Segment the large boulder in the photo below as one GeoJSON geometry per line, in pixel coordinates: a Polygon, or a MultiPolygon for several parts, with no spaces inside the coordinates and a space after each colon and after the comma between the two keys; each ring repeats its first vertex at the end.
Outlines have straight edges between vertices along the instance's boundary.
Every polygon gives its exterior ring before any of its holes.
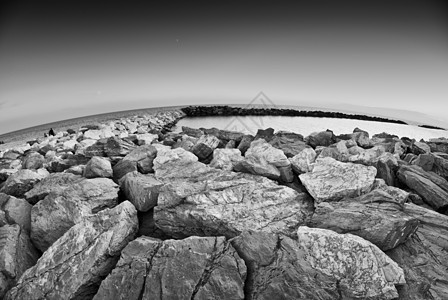
{"type": "Polygon", "coordinates": [[[234,131],[222,130],[215,128],[207,129],[201,128],[202,131],[207,135],[212,135],[216,137],[221,140],[228,141],[233,140],[237,142],[241,141],[244,135],[243,133],[238,132],[234,131]]]}
{"type": "Polygon", "coordinates": [[[336,142],[337,142],[336,138],[333,133],[332,131],[328,130],[327,131],[317,132],[311,134],[305,139],[306,141],[312,148],[317,148],[315,147],[322,146],[327,147],[336,142]]]}
{"type": "Polygon", "coordinates": [[[384,254],[380,249],[371,243],[357,236],[349,234],[339,234],[333,231],[325,229],[311,228],[303,226],[297,230],[298,240],[303,255],[310,264],[312,268],[322,272],[327,275],[336,279],[338,283],[337,285],[342,299],[394,299],[398,297],[398,293],[395,285],[402,285],[406,283],[404,273],[397,263],[384,254]]]}
{"type": "Polygon", "coordinates": [[[211,156],[214,150],[217,148],[221,141],[216,137],[212,135],[202,135],[198,140],[194,146],[193,145],[192,152],[201,160],[205,160],[211,156]]]}
{"type": "Polygon", "coordinates": [[[448,283],[447,279],[448,259],[448,254],[446,250],[448,246],[448,216],[443,215],[428,209],[412,204],[405,204],[404,212],[410,216],[419,220],[420,225],[416,233],[404,243],[385,253],[398,263],[405,273],[407,284],[399,289],[400,299],[413,300],[448,299],[448,283]]]}
{"type": "Polygon", "coordinates": [[[93,179],[85,179],[74,184],[58,192],[51,193],[42,200],[33,206],[31,213],[31,238],[36,247],[43,252],[69,229],[74,225],[82,221],[83,217],[95,213],[106,208],[116,206],[118,201],[118,187],[112,180],[104,178],[97,178],[93,179]]]}
{"type": "Polygon", "coordinates": [[[34,265],[37,261],[39,257],[38,251],[34,247],[31,242],[28,235],[25,230],[21,229],[19,225],[7,225],[0,227],[0,298],[2,299],[10,288],[16,284],[18,280],[26,270],[34,265]]]}
{"type": "Polygon", "coordinates": [[[284,154],[289,158],[290,158],[296,155],[306,148],[312,148],[306,144],[300,136],[288,135],[285,134],[279,135],[276,134],[269,142],[272,146],[283,151],[284,154]]]}
{"type": "Polygon", "coordinates": [[[281,232],[287,235],[294,235],[295,229],[306,221],[312,212],[312,200],[304,193],[299,193],[288,187],[280,186],[274,182],[264,177],[242,173],[236,173],[212,168],[189,157],[184,149],[179,148],[159,153],[155,161],[155,177],[165,183],[159,194],[158,204],[154,209],[154,217],[156,225],[165,232],[174,237],[217,235],[232,237],[248,229],[261,229],[271,232],[281,232]]]}
{"type": "Polygon", "coordinates": [[[5,218],[4,223],[11,224],[17,224],[24,230],[29,233],[31,228],[31,213],[32,205],[27,202],[26,200],[18,198],[1,193],[0,194],[0,208],[3,213],[5,218]]]}
{"type": "Polygon", "coordinates": [[[334,202],[323,202],[317,205],[309,226],[320,228],[329,229],[339,233],[350,233],[361,237],[371,242],[384,251],[395,248],[396,246],[405,242],[417,229],[419,224],[418,220],[407,215],[403,210],[403,204],[401,199],[392,196],[383,190],[377,189],[365,195],[355,198],[346,198],[340,201],[334,202]]]}
{"type": "Polygon", "coordinates": [[[100,177],[107,178],[111,178],[113,174],[111,163],[108,159],[101,157],[95,156],[90,159],[90,161],[86,164],[84,172],[84,177],[89,178],[95,178],[100,177]]]}
{"type": "Polygon", "coordinates": [[[44,169],[32,170],[26,169],[22,169],[14,173],[9,176],[0,192],[1,192],[17,197],[22,198],[26,192],[32,189],[34,185],[49,175],[48,171],[44,169]]]}
{"type": "Polygon", "coordinates": [[[254,136],[250,135],[244,135],[241,140],[239,144],[238,145],[237,149],[240,150],[242,155],[246,155],[245,154],[247,150],[250,146],[252,141],[254,140],[254,136]]]}
{"type": "Polygon", "coordinates": [[[241,151],[238,149],[215,149],[213,153],[213,158],[211,162],[210,161],[210,166],[216,168],[225,170],[229,171],[233,170],[234,166],[239,162],[243,161],[244,157],[241,155],[241,151]]]}
{"type": "Polygon", "coordinates": [[[319,270],[312,267],[310,262],[306,258],[298,242],[286,236],[264,232],[246,231],[231,240],[233,246],[244,260],[247,266],[248,272],[248,279],[245,287],[247,299],[261,300],[280,299],[334,300],[332,299],[340,299],[339,294],[337,280],[319,270]]]}
{"type": "Polygon", "coordinates": [[[163,183],[155,178],[154,175],[144,175],[134,171],[126,174],[121,181],[120,185],[125,195],[130,202],[134,204],[134,205],[138,211],[145,212],[157,205],[158,193],[159,189],[163,186],[163,183]]]}
{"type": "Polygon", "coordinates": [[[344,163],[337,161],[332,158],[327,157],[317,159],[312,171],[299,175],[300,180],[307,190],[315,200],[318,203],[325,201],[336,201],[346,197],[355,197],[369,192],[372,188],[377,171],[374,167],[350,163],[344,163]]]}
{"type": "Polygon", "coordinates": [[[39,182],[30,190],[24,194],[24,196],[28,202],[34,205],[39,201],[43,199],[51,192],[60,193],[64,189],[70,186],[76,182],[82,180],[82,177],[69,173],[52,173],[47,177],[43,179],[39,182]]]}
{"type": "Polygon", "coordinates": [[[293,157],[288,159],[291,161],[292,168],[295,172],[299,174],[306,173],[312,171],[312,165],[315,161],[316,157],[316,153],[314,149],[310,148],[305,148],[299,153],[293,157]]]}
{"type": "Polygon", "coordinates": [[[164,298],[181,299],[244,299],[244,284],[246,277],[246,268],[244,262],[238,255],[232,246],[222,237],[192,237],[181,240],[168,240],[164,241],[146,237],[141,237],[129,243],[123,250],[118,264],[108,277],[103,281],[94,299],[98,300],[127,299],[160,299],[164,298]]]}
{"type": "Polygon", "coordinates": [[[430,148],[431,152],[437,152],[448,153],[448,139],[444,138],[440,138],[438,139],[430,139],[428,143],[427,141],[427,144],[430,148]]]}
{"type": "Polygon", "coordinates": [[[448,182],[443,177],[431,172],[425,172],[421,167],[414,165],[401,165],[398,171],[397,175],[401,182],[421,196],[425,202],[435,209],[445,208],[448,204],[448,182]]]}
{"type": "Polygon", "coordinates": [[[412,152],[417,155],[428,153],[432,152],[431,151],[431,149],[429,145],[423,142],[414,142],[412,145],[412,152]]]}
{"type": "Polygon", "coordinates": [[[354,132],[352,136],[352,137],[356,142],[359,147],[361,147],[365,149],[373,147],[372,146],[372,142],[369,138],[369,133],[365,131],[359,130],[358,131],[354,132]]]}
{"type": "Polygon", "coordinates": [[[129,160],[125,160],[123,159],[114,165],[113,170],[113,178],[115,182],[119,182],[121,178],[125,176],[128,173],[133,172],[138,170],[137,166],[137,162],[129,160]]]}
{"type": "Polygon", "coordinates": [[[11,300],[16,299],[90,299],[96,294],[102,279],[112,270],[119,258],[122,249],[133,239],[138,228],[137,212],[130,202],[126,201],[114,208],[105,210],[97,214],[88,216],[79,223],[71,228],[46,251],[42,255],[37,264],[26,271],[22,276],[15,287],[9,291],[5,299],[11,300]]]}
{"type": "Polygon", "coordinates": [[[432,153],[430,154],[433,158],[433,163],[431,171],[435,172],[437,174],[446,179],[448,179],[448,158],[446,154],[444,153],[432,153]]]}
{"type": "Polygon", "coordinates": [[[37,169],[42,168],[44,163],[45,163],[45,159],[44,156],[37,152],[32,152],[28,154],[23,161],[22,166],[23,169],[37,169]]]}
{"type": "Polygon", "coordinates": [[[138,147],[133,150],[127,155],[122,159],[137,163],[137,168],[139,172],[145,174],[149,173],[153,171],[153,162],[157,154],[157,150],[154,146],[150,145],[145,145],[138,147]]]}

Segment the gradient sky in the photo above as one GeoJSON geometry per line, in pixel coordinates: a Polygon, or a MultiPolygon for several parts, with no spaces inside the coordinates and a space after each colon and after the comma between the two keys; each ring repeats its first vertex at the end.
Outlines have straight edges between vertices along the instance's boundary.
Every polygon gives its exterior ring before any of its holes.
{"type": "Polygon", "coordinates": [[[138,1],[60,1],[4,1],[0,16],[0,134],[30,126],[91,114],[149,107],[189,104],[230,103],[249,103],[261,90],[276,104],[322,106],[341,103],[410,110],[425,113],[448,121],[448,13],[445,1],[326,1],[262,2],[222,1],[164,2],[156,5],[138,1]]]}

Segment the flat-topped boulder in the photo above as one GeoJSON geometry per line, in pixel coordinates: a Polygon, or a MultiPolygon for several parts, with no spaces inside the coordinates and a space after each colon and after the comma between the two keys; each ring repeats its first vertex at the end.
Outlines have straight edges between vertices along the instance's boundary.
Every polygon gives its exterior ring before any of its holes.
{"type": "Polygon", "coordinates": [[[182,299],[245,299],[244,286],[246,275],[246,267],[244,262],[238,255],[230,243],[223,237],[191,237],[181,240],[168,240],[164,241],[146,237],[139,237],[127,245],[123,250],[119,261],[114,269],[102,283],[94,299],[98,300],[127,299],[159,299],[163,298],[182,299]]]}
{"type": "Polygon", "coordinates": [[[6,300],[21,299],[90,299],[96,294],[101,281],[105,275],[110,273],[120,256],[121,251],[134,237],[138,228],[137,212],[130,202],[126,201],[112,209],[107,209],[97,214],[88,216],[71,228],[46,251],[38,261],[36,265],[28,269],[22,276],[15,287],[10,290],[6,296],[6,300]]]}
{"type": "Polygon", "coordinates": [[[112,180],[105,178],[94,178],[81,180],[58,192],[51,193],[34,205],[31,211],[31,238],[36,247],[40,250],[44,251],[74,225],[82,221],[83,217],[87,215],[96,213],[106,208],[110,208],[116,206],[118,202],[118,186],[112,180]]]}
{"type": "Polygon", "coordinates": [[[307,190],[315,200],[318,203],[326,201],[336,201],[346,197],[357,197],[370,191],[373,185],[377,171],[374,167],[357,164],[339,162],[332,158],[327,157],[317,159],[312,171],[299,175],[300,180],[307,190]]]}

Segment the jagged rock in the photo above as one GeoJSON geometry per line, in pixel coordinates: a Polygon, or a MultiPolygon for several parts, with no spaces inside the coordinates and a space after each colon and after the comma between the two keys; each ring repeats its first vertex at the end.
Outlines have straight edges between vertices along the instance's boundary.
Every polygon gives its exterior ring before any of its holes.
{"type": "Polygon", "coordinates": [[[304,149],[299,153],[293,157],[289,159],[291,163],[292,168],[295,172],[299,174],[309,172],[312,170],[312,165],[315,161],[316,157],[316,153],[314,149],[310,148],[305,148],[307,149],[304,149]]]}
{"type": "Polygon", "coordinates": [[[371,190],[377,172],[374,167],[348,163],[342,163],[328,157],[317,159],[312,172],[310,172],[299,175],[300,180],[312,197],[319,203],[325,201],[336,201],[346,197],[352,197],[359,196],[371,190]]]}
{"type": "Polygon", "coordinates": [[[319,154],[318,158],[320,158],[329,157],[342,162],[343,161],[344,161],[342,154],[336,147],[325,147],[319,154]]]}
{"type": "Polygon", "coordinates": [[[285,135],[278,135],[276,134],[269,142],[272,146],[283,151],[284,154],[289,158],[290,158],[296,155],[306,148],[312,148],[309,146],[304,142],[303,141],[303,136],[302,138],[284,134],[285,135]]]}
{"type": "Polygon", "coordinates": [[[242,173],[235,173],[212,168],[191,158],[184,149],[179,148],[167,151],[158,154],[154,164],[156,178],[165,183],[159,194],[158,204],[154,209],[154,217],[156,225],[166,233],[176,238],[196,235],[200,236],[209,235],[224,235],[228,237],[232,237],[247,229],[262,230],[270,232],[281,232],[287,235],[294,235],[295,228],[307,220],[312,212],[312,200],[304,193],[299,193],[290,188],[278,185],[274,182],[264,177],[242,173]]]}
{"type": "Polygon", "coordinates": [[[13,174],[17,172],[20,169],[0,169],[0,182],[5,181],[13,174]]]}
{"type": "Polygon", "coordinates": [[[240,150],[242,155],[245,155],[246,152],[249,148],[251,144],[251,143],[254,139],[255,138],[251,135],[244,135],[241,140],[239,144],[238,145],[237,149],[240,150]]]}
{"type": "Polygon", "coordinates": [[[213,153],[213,158],[211,162],[210,161],[210,166],[216,168],[225,170],[229,171],[233,170],[233,167],[239,162],[243,161],[244,159],[241,154],[240,150],[236,149],[215,149],[213,153]]]}
{"type": "Polygon", "coordinates": [[[152,175],[144,175],[134,171],[126,174],[122,179],[120,185],[125,195],[130,202],[134,204],[134,205],[138,211],[145,212],[157,205],[158,193],[159,189],[162,187],[163,183],[158,180],[152,175]]]}
{"type": "Polygon", "coordinates": [[[367,194],[357,198],[346,198],[337,202],[324,202],[317,205],[309,226],[320,228],[329,229],[339,233],[350,233],[361,237],[371,242],[384,251],[392,249],[406,241],[417,229],[419,223],[417,219],[408,216],[403,210],[403,204],[401,199],[393,197],[386,192],[381,190],[375,190],[367,194]]]}
{"type": "Polygon", "coordinates": [[[448,157],[446,157],[446,154],[442,153],[431,153],[431,157],[432,156],[434,160],[431,171],[435,172],[437,174],[446,179],[448,179],[448,157]]]}
{"type": "Polygon", "coordinates": [[[322,272],[336,279],[338,283],[338,288],[342,299],[393,299],[398,297],[398,293],[394,285],[402,285],[406,283],[403,270],[398,265],[398,264],[388,257],[377,247],[371,243],[357,236],[349,234],[339,234],[330,230],[314,228],[310,228],[303,226],[297,230],[298,240],[300,247],[303,252],[301,253],[310,264],[312,268],[322,272]]]}
{"type": "Polygon", "coordinates": [[[380,178],[384,180],[387,185],[391,186],[395,186],[396,184],[396,173],[398,169],[398,164],[397,159],[392,155],[387,153],[379,157],[377,162],[374,166],[376,167],[377,171],[377,178],[380,178]]]}
{"type": "Polygon", "coordinates": [[[290,166],[290,162],[285,155],[281,150],[275,148],[271,145],[262,139],[259,139],[252,142],[250,148],[246,151],[245,156],[247,159],[252,157],[257,158],[261,158],[270,164],[276,167],[283,167],[290,166]]]}
{"type": "Polygon", "coordinates": [[[51,192],[56,193],[60,193],[64,189],[73,184],[77,181],[81,180],[83,178],[81,176],[77,176],[69,173],[53,173],[39,182],[30,190],[24,194],[24,196],[28,202],[34,205],[39,201],[43,199],[51,192]]]}
{"type": "Polygon", "coordinates": [[[90,160],[86,165],[84,172],[84,177],[89,178],[94,178],[98,177],[111,178],[113,174],[113,172],[111,164],[109,160],[105,158],[96,156],[95,156],[90,159],[90,160]]]}
{"type": "Polygon", "coordinates": [[[158,140],[158,136],[157,134],[145,133],[143,134],[138,134],[137,137],[137,144],[141,146],[142,145],[150,145],[153,141],[157,141],[158,140]]]}
{"type": "MultiPolygon", "coordinates": [[[[406,203],[410,195],[410,193],[403,190],[399,188],[387,185],[385,181],[384,180],[380,178],[376,178],[372,188],[372,190],[380,190],[385,192],[394,199],[394,201],[398,203],[402,206],[406,203]]],[[[369,195],[368,193],[366,196],[369,195]]]]}
{"type": "Polygon", "coordinates": [[[427,143],[431,150],[431,152],[437,152],[448,153],[448,139],[444,138],[441,138],[437,139],[430,139],[428,143],[427,143]]]}
{"type": "Polygon", "coordinates": [[[414,163],[414,162],[417,158],[417,156],[415,154],[409,153],[404,156],[403,161],[404,161],[410,164],[414,163]]]}
{"type": "Polygon", "coordinates": [[[250,157],[238,162],[233,166],[234,171],[240,172],[258,175],[274,180],[280,180],[281,174],[279,169],[272,165],[268,163],[265,159],[261,158],[254,157],[250,157]]]}
{"type": "Polygon", "coordinates": [[[136,147],[135,144],[128,142],[125,140],[115,137],[111,137],[106,140],[106,141],[104,145],[104,154],[110,157],[115,156],[125,156],[131,152],[136,147]]]}
{"type": "Polygon", "coordinates": [[[326,130],[328,131],[324,131],[310,134],[306,139],[307,143],[314,149],[318,146],[322,146],[327,147],[336,142],[336,138],[333,133],[332,131],[326,130]]]}
{"type": "Polygon", "coordinates": [[[358,146],[363,148],[366,149],[372,147],[372,143],[370,139],[369,138],[369,133],[365,131],[358,131],[353,133],[352,137],[356,142],[358,146]]]}
{"type": "Polygon", "coordinates": [[[72,151],[76,150],[78,143],[76,140],[70,139],[72,140],[70,140],[63,142],[62,147],[65,151],[72,151]]]}
{"type": "Polygon", "coordinates": [[[44,169],[32,170],[26,169],[22,169],[10,175],[6,181],[4,186],[0,191],[6,194],[17,197],[22,198],[26,192],[32,189],[34,185],[50,174],[44,169]]]}
{"type": "Polygon", "coordinates": [[[104,178],[95,178],[93,179],[84,179],[56,193],[51,193],[34,205],[31,211],[31,239],[36,247],[43,252],[53,243],[65,233],[69,228],[78,223],[87,215],[95,213],[108,207],[114,207],[118,201],[118,187],[112,180],[104,178]]]}
{"type": "Polygon", "coordinates": [[[432,154],[428,153],[424,154],[420,154],[416,159],[412,161],[412,164],[416,165],[420,167],[425,171],[430,171],[433,169],[434,161],[434,157],[432,154]]]}
{"type": "Polygon", "coordinates": [[[44,156],[37,152],[32,152],[28,154],[23,161],[22,166],[23,169],[37,169],[42,168],[45,161],[45,160],[44,156]]]}
{"type": "Polygon", "coordinates": [[[123,158],[123,160],[126,160],[138,163],[137,164],[138,172],[145,174],[149,173],[153,171],[153,162],[157,154],[157,149],[152,145],[144,145],[136,148],[123,158]]]}
{"type": "Polygon", "coordinates": [[[122,249],[133,239],[138,227],[137,212],[130,202],[126,201],[116,207],[87,217],[72,227],[46,251],[38,261],[36,265],[27,270],[22,276],[15,287],[9,291],[6,300],[21,299],[90,299],[96,294],[102,279],[111,271],[118,260],[122,249]]]}
{"type": "Polygon", "coordinates": [[[74,166],[81,165],[85,165],[90,159],[90,158],[83,155],[77,154],[75,155],[70,154],[60,157],[54,157],[50,164],[47,168],[50,172],[62,172],[74,166]]]}
{"type": "Polygon", "coordinates": [[[38,259],[39,256],[37,251],[32,244],[26,232],[18,225],[6,225],[1,227],[0,228],[0,298],[2,299],[10,288],[15,285],[20,277],[26,270],[34,265],[38,259]]]}
{"type": "Polygon", "coordinates": [[[30,232],[31,226],[31,213],[32,205],[27,202],[26,200],[18,198],[1,193],[0,194],[0,206],[5,215],[5,218],[8,224],[17,224],[23,229],[28,232],[30,232]]]}
{"type": "Polygon", "coordinates": [[[232,131],[225,130],[221,130],[216,128],[207,129],[201,128],[205,135],[212,135],[216,137],[221,140],[229,141],[230,140],[234,140],[238,142],[241,141],[244,135],[243,133],[232,131]]]}
{"type": "MultiPolygon", "coordinates": [[[[378,146],[378,145],[369,149],[361,151],[359,154],[353,155],[348,158],[349,162],[351,162],[365,165],[370,166],[374,166],[380,158],[384,155],[390,155],[392,154],[386,152],[383,146],[378,146]]],[[[351,147],[349,151],[352,149],[351,147]]]]}
{"type": "Polygon", "coordinates": [[[448,217],[422,207],[412,204],[405,204],[404,212],[420,221],[420,225],[416,233],[404,243],[393,249],[385,253],[398,263],[405,273],[407,284],[399,290],[400,295],[399,299],[408,300],[448,299],[448,286],[446,270],[448,267],[448,256],[446,251],[448,242],[448,217]]]}
{"type": "Polygon", "coordinates": [[[106,127],[107,128],[97,129],[99,130],[92,129],[85,132],[84,133],[83,137],[85,138],[83,139],[95,139],[97,140],[105,138],[113,137],[114,135],[114,134],[110,128],[106,127]]]}
{"type": "Polygon", "coordinates": [[[256,134],[254,138],[254,140],[260,139],[264,139],[267,142],[271,141],[271,140],[274,136],[274,129],[272,128],[268,128],[266,129],[258,129],[256,134]]]}
{"type": "Polygon", "coordinates": [[[164,298],[189,299],[244,299],[244,283],[246,276],[246,266],[229,242],[223,237],[192,237],[181,240],[169,240],[163,241],[146,237],[141,237],[129,243],[127,247],[123,249],[121,257],[116,267],[106,279],[102,282],[98,292],[94,298],[96,300],[105,299],[160,299],[164,298]]]}
{"type": "Polygon", "coordinates": [[[432,152],[431,151],[431,148],[426,143],[422,142],[414,142],[412,145],[412,152],[417,155],[428,153],[432,152]]]}
{"type": "Polygon", "coordinates": [[[114,181],[119,182],[120,179],[128,173],[133,172],[138,170],[137,167],[137,163],[133,161],[122,159],[124,160],[119,161],[113,168],[113,177],[114,181]]]}
{"type": "Polygon", "coordinates": [[[211,135],[202,135],[198,140],[192,149],[192,151],[200,160],[204,160],[208,158],[218,146],[220,144],[220,140],[216,137],[211,135]]]}
{"type": "Polygon", "coordinates": [[[198,138],[196,138],[186,135],[185,135],[173,145],[173,148],[182,148],[188,151],[192,151],[192,150],[194,146],[197,142],[198,138]]]}
{"type": "Polygon", "coordinates": [[[426,172],[420,167],[415,165],[403,165],[398,169],[397,175],[401,182],[413,190],[424,199],[425,202],[435,209],[439,209],[448,205],[448,182],[442,177],[434,173],[426,172]]]}
{"type": "Polygon", "coordinates": [[[182,132],[187,135],[196,138],[198,138],[204,134],[204,132],[202,130],[188,127],[186,126],[182,126],[182,132]]]}

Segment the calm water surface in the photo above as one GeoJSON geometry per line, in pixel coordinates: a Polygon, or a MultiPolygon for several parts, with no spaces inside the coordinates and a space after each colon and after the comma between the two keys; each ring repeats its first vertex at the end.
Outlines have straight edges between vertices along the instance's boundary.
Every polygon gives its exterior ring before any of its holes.
{"type": "Polygon", "coordinates": [[[197,117],[181,119],[176,126],[175,131],[180,133],[182,125],[194,128],[210,128],[214,127],[227,130],[242,132],[250,134],[255,134],[259,128],[265,129],[271,127],[277,131],[282,130],[295,132],[306,136],[314,132],[323,131],[330,128],[336,135],[353,132],[354,128],[358,127],[368,132],[371,136],[378,133],[386,132],[402,137],[414,138],[417,140],[423,139],[427,140],[431,138],[448,137],[448,131],[422,128],[417,126],[378,122],[347,119],[326,118],[304,117],[270,116],[236,116],[238,117],[226,116],[222,117],[216,116],[211,117],[197,117]]]}

